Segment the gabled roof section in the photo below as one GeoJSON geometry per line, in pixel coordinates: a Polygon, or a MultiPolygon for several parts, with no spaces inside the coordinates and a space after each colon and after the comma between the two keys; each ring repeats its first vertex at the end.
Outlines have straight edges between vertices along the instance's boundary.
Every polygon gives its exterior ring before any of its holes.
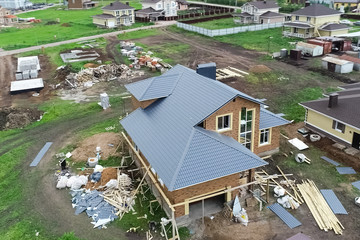
{"type": "Polygon", "coordinates": [[[260,15],[261,17],[266,18],[271,18],[280,17],[284,17],[285,15],[283,14],[270,11],[268,11],[260,15]]]}
{"type": "Polygon", "coordinates": [[[130,6],[125,4],[118,1],[114,1],[116,2],[111,3],[108,5],[102,8],[104,10],[119,10],[134,9],[134,8],[130,6]]]}
{"type": "Polygon", "coordinates": [[[255,1],[253,2],[248,2],[249,5],[252,5],[259,9],[276,8],[280,8],[277,3],[276,1],[255,1]]]}
{"type": "Polygon", "coordinates": [[[161,98],[169,96],[173,91],[180,76],[180,74],[172,74],[170,75],[164,75],[157,77],[152,78],[126,85],[125,86],[130,93],[139,101],[144,101],[148,100],[161,98]]]}
{"type": "Polygon", "coordinates": [[[199,75],[195,71],[180,65],[177,65],[161,76],[161,80],[153,84],[153,78],[148,79],[126,86],[137,99],[147,99],[149,95],[153,97],[168,95],[159,99],[144,109],[139,108],[120,121],[123,127],[148,161],[169,190],[173,191],[182,188],[218,178],[250,168],[262,166],[267,163],[262,161],[238,142],[228,137],[196,127],[201,122],[236,97],[240,97],[259,104],[264,103],[218,81],[199,75]],[[164,89],[160,86],[154,87],[159,83],[167,85],[171,82],[171,87],[166,87],[162,94],[155,93],[154,89],[164,89]],[[222,158],[216,158],[209,155],[219,156],[213,149],[226,149],[226,153],[222,152],[222,158]],[[224,159],[229,162],[232,158],[232,166],[223,166],[224,159]],[[208,165],[214,166],[219,169],[209,169],[208,165]],[[237,163],[241,155],[242,164],[237,163]],[[207,173],[203,172],[207,168],[207,173]]]}
{"type": "Polygon", "coordinates": [[[291,123],[280,116],[283,114],[275,114],[263,108],[260,108],[260,119],[259,128],[260,130],[275,127],[285,125],[291,123]]]}
{"type": "Polygon", "coordinates": [[[295,15],[297,15],[313,17],[323,16],[334,15],[338,15],[342,14],[340,12],[333,9],[331,9],[323,5],[319,4],[314,4],[312,5],[311,5],[302,9],[295,11],[290,14],[295,15]]]}
{"type": "Polygon", "coordinates": [[[261,166],[267,165],[268,163],[257,156],[245,147],[232,138],[221,134],[198,127],[194,127],[188,144],[185,152],[179,164],[169,190],[179,189],[196,184],[208,181],[210,180],[244,171],[261,166]]]}
{"type": "Polygon", "coordinates": [[[329,24],[325,24],[318,29],[330,31],[336,30],[349,29],[349,27],[348,26],[344,24],[330,23],[329,24]]]}

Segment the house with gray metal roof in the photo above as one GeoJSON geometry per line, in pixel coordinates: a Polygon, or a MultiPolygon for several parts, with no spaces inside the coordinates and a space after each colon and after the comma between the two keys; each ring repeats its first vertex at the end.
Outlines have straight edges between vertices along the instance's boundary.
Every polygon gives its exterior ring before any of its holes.
{"type": "Polygon", "coordinates": [[[264,108],[264,103],[217,80],[207,77],[213,74],[207,74],[202,67],[210,71],[216,71],[214,64],[203,64],[198,66],[197,71],[178,65],[162,75],[126,85],[127,90],[131,93],[134,111],[122,120],[121,124],[126,132],[133,157],[147,166],[141,166],[152,170],[148,172],[160,192],[164,192],[168,201],[174,207],[176,217],[189,215],[189,205],[207,194],[221,194],[225,196],[226,201],[230,201],[237,191],[226,190],[253,182],[255,168],[261,167],[268,164],[260,156],[268,155],[278,151],[280,127],[289,123],[279,115],[272,113],[264,108]]]}
{"type": "Polygon", "coordinates": [[[126,2],[126,4],[122,3],[118,1],[116,1],[102,8],[103,12],[102,14],[92,16],[93,20],[93,23],[99,27],[106,28],[114,28],[120,26],[127,26],[131,25],[136,22],[135,21],[135,17],[134,8],[130,6],[129,7],[129,2],[126,2]]]}
{"type": "Polygon", "coordinates": [[[321,4],[313,4],[298,10],[291,13],[291,21],[284,24],[283,33],[284,36],[304,38],[320,37],[325,36],[333,36],[347,33],[349,28],[345,25],[339,24],[341,12],[327,7],[321,4]]]}
{"type": "Polygon", "coordinates": [[[327,97],[312,101],[301,103],[299,104],[306,109],[305,120],[306,126],[310,129],[334,140],[355,148],[359,150],[360,144],[360,108],[358,107],[360,103],[360,84],[356,83],[354,84],[349,84],[341,87],[343,90],[331,94],[327,97]]]}
{"type": "Polygon", "coordinates": [[[241,14],[236,15],[240,18],[240,22],[243,23],[267,23],[284,22],[285,20],[285,15],[279,13],[279,7],[276,1],[268,1],[264,0],[266,1],[256,1],[248,2],[241,6],[241,14]],[[251,16],[250,20],[248,15],[249,15],[251,16]]]}

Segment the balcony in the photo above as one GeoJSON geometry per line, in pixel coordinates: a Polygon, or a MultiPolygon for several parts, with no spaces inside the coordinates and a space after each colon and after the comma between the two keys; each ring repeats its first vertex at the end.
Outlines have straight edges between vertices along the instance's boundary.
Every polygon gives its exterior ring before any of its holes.
{"type": "Polygon", "coordinates": [[[313,33],[302,34],[300,33],[295,33],[288,31],[283,31],[283,36],[287,37],[291,37],[304,38],[304,39],[307,38],[311,38],[315,36],[313,33]]]}

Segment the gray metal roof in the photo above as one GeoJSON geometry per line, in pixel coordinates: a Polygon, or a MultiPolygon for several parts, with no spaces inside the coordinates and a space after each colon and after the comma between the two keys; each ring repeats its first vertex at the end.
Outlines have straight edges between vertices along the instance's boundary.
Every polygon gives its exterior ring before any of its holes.
{"type": "Polygon", "coordinates": [[[134,8],[130,6],[125,4],[118,1],[114,1],[116,2],[111,3],[108,5],[102,8],[104,10],[121,10],[134,9],[134,8]]]}
{"type": "Polygon", "coordinates": [[[314,26],[310,25],[312,24],[297,22],[287,22],[283,24],[285,25],[284,26],[294,27],[298,28],[302,28],[306,29],[310,28],[314,28],[314,26]]]}
{"type": "Polygon", "coordinates": [[[116,17],[110,14],[100,14],[98,15],[91,16],[94,18],[109,19],[115,18],[116,17]]]}
{"type": "Polygon", "coordinates": [[[356,171],[351,167],[336,167],[337,171],[341,174],[356,174],[356,171]]]}
{"type": "Polygon", "coordinates": [[[277,3],[276,1],[255,1],[251,2],[246,3],[254,6],[259,9],[276,8],[280,8],[277,3]]]}
{"type": "Polygon", "coordinates": [[[152,78],[130,84],[125,86],[129,92],[131,92],[137,100],[142,101],[161,98],[169,96],[171,94],[175,87],[181,74],[172,74],[170,75],[164,75],[157,77],[152,78]]]}
{"type": "MultiPolygon", "coordinates": [[[[218,178],[249,169],[266,165],[267,163],[258,157],[236,141],[231,138],[196,127],[201,122],[234,98],[239,97],[261,104],[261,102],[218,81],[201,76],[193,70],[180,65],[176,66],[162,75],[161,84],[171,82],[170,77],[176,79],[171,83],[177,82],[174,88],[168,96],[157,100],[145,109],[138,108],[121,121],[124,128],[149,162],[167,187],[171,191],[218,178]]],[[[142,98],[144,92],[152,88],[152,78],[139,82],[127,85],[127,89],[137,98],[142,98]]],[[[151,97],[157,96],[152,90],[151,97]]]]}
{"type": "Polygon", "coordinates": [[[321,189],[320,191],[323,196],[330,207],[334,214],[348,214],[344,207],[333,191],[334,190],[328,189],[321,189]]]}
{"type": "Polygon", "coordinates": [[[275,114],[263,108],[261,108],[260,111],[260,118],[259,129],[265,129],[279,126],[289,124],[290,122],[286,120],[279,116],[279,114],[275,114]]]}
{"type": "Polygon", "coordinates": [[[277,203],[274,204],[267,207],[276,214],[288,227],[292,229],[301,225],[301,222],[299,221],[292,215],[287,211],[280,205],[277,203]]]}
{"type": "Polygon", "coordinates": [[[330,24],[326,24],[320,27],[319,29],[324,30],[330,31],[334,30],[349,29],[349,27],[347,25],[343,24],[332,23],[330,24]]]}
{"type": "Polygon", "coordinates": [[[268,11],[260,15],[260,17],[265,18],[269,18],[280,17],[284,17],[285,15],[283,14],[270,11],[268,11]]]}
{"type": "Polygon", "coordinates": [[[337,166],[341,165],[339,163],[325,156],[321,156],[321,160],[322,159],[333,165],[337,166]]]}
{"type": "Polygon", "coordinates": [[[360,190],[360,181],[355,181],[357,182],[352,182],[352,185],[358,189],[360,190]]]}
{"type": "Polygon", "coordinates": [[[333,9],[331,9],[321,4],[314,4],[296,11],[292,12],[291,15],[297,15],[314,17],[323,16],[334,15],[338,15],[342,14],[338,11],[333,9]]]}

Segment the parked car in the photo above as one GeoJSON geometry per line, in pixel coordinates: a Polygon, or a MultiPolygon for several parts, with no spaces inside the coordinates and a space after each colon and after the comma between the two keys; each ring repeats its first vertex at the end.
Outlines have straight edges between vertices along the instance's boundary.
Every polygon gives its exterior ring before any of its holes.
{"type": "Polygon", "coordinates": [[[351,21],[347,20],[340,20],[339,23],[342,24],[350,25],[353,23],[351,21]]]}
{"type": "Polygon", "coordinates": [[[353,23],[353,25],[360,26],[360,21],[357,21],[353,23]]]}

